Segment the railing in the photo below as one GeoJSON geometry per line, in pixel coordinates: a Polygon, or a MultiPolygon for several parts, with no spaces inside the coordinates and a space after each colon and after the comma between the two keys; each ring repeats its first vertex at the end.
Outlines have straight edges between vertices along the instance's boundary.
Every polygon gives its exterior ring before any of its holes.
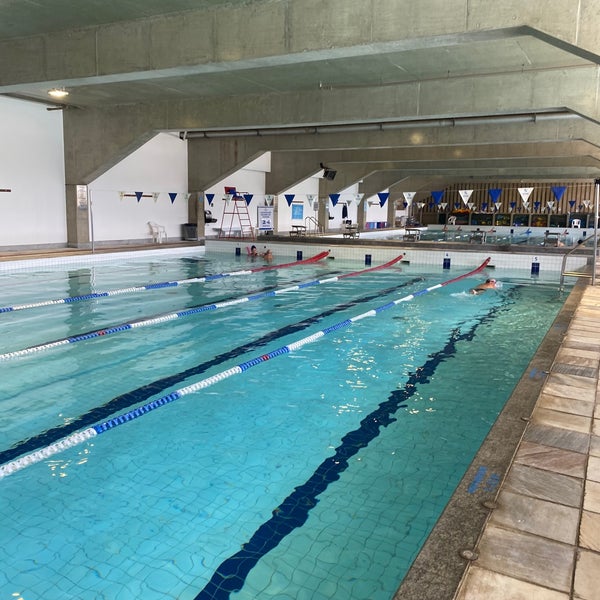
{"type": "Polygon", "coordinates": [[[564,291],[564,281],[565,277],[582,277],[594,279],[595,263],[595,256],[592,266],[592,273],[586,273],[578,271],[567,271],[566,266],[568,258],[578,251],[585,247],[587,243],[591,240],[595,241],[598,236],[594,235],[586,239],[571,250],[563,255],[559,290],[564,291]]]}
{"type": "Polygon", "coordinates": [[[305,224],[307,232],[310,233],[314,231],[316,233],[324,233],[322,228],[319,223],[315,218],[311,216],[307,216],[305,219],[305,224]],[[314,225],[314,230],[313,228],[314,225]]]}

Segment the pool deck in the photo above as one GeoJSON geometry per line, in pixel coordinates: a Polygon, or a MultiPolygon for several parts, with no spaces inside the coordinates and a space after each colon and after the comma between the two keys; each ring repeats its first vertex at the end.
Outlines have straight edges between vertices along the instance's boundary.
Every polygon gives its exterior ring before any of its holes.
{"type": "MultiPolygon", "coordinates": [[[[396,594],[394,600],[600,600],[600,286],[590,286],[588,280],[581,280],[571,292],[561,311],[465,476],[458,489],[396,594]]],[[[0,253],[0,260],[57,256],[69,250],[0,253]]],[[[101,250],[105,252],[134,249],[121,247],[101,250]]]]}

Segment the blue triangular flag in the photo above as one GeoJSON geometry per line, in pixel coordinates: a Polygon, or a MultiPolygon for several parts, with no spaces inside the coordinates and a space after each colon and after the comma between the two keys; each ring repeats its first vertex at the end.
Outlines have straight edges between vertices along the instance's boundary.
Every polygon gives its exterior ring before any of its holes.
{"type": "Polygon", "coordinates": [[[493,203],[497,202],[500,195],[502,191],[503,190],[498,188],[494,188],[488,190],[489,195],[492,200],[493,203]]]}
{"type": "Polygon", "coordinates": [[[380,203],[380,206],[383,207],[389,197],[389,192],[379,192],[378,195],[380,203]]]}
{"type": "Polygon", "coordinates": [[[557,201],[561,202],[560,201],[566,189],[566,186],[552,186],[551,189],[557,201]]]}
{"type": "Polygon", "coordinates": [[[444,194],[444,190],[440,190],[436,191],[432,191],[431,194],[434,199],[435,204],[438,205],[441,201],[442,198],[444,194]]]}

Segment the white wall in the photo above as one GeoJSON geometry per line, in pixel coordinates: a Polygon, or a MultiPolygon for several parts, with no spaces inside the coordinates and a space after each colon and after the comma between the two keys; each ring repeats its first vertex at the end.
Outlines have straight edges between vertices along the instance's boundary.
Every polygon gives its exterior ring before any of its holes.
{"type": "MultiPolygon", "coordinates": [[[[43,105],[0,97],[0,129],[3,143],[0,150],[0,189],[7,188],[11,192],[0,192],[0,247],[66,245],[67,237],[65,199],[64,156],[61,111],[47,111],[43,105]]],[[[187,180],[187,142],[179,139],[177,134],[161,133],[94,181],[88,186],[93,216],[93,238],[95,242],[150,240],[149,220],[165,227],[168,239],[181,239],[181,225],[188,222],[187,180]],[[138,200],[134,192],[142,192],[143,196],[138,200]],[[168,193],[176,193],[173,203],[168,193]]],[[[211,209],[218,222],[207,226],[207,235],[217,235],[212,228],[223,225],[224,186],[235,186],[238,191],[253,194],[249,212],[253,225],[257,223],[257,206],[264,206],[266,173],[272,168],[268,152],[205,192],[216,194],[211,209]]],[[[306,196],[318,196],[320,176],[311,177],[285,192],[295,195],[294,203],[303,203],[303,220],[292,220],[292,209],[282,194],[277,200],[277,230],[283,232],[291,230],[291,224],[304,224],[307,216],[318,217],[306,196]]],[[[357,192],[357,185],[342,191],[336,208],[328,199],[330,213],[334,218],[328,222],[331,229],[341,227],[343,205],[357,192]]],[[[367,221],[386,221],[387,208],[368,207],[367,221]]],[[[357,208],[354,202],[348,206],[348,218],[357,222],[357,208]]]]}
{"type": "Polygon", "coordinates": [[[88,186],[92,203],[94,240],[99,242],[114,240],[141,240],[150,239],[149,220],[165,227],[168,238],[181,239],[181,225],[188,222],[187,177],[187,143],[174,134],[161,133],[98,178],[88,186]],[[168,193],[177,193],[173,203],[168,193]],[[134,192],[143,192],[142,197],[138,200],[134,192]]]}
{"type": "Polygon", "coordinates": [[[62,111],[47,111],[44,105],[0,97],[0,129],[2,140],[0,147],[0,188],[12,190],[8,192],[0,192],[0,247],[14,246],[59,245],[66,244],[67,235],[66,226],[65,192],[62,111]]]}
{"type": "Polygon", "coordinates": [[[226,230],[233,228],[238,224],[234,216],[229,214],[224,216],[225,206],[225,187],[235,187],[238,194],[252,194],[253,198],[247,206],[253,228],[257,223],[257,206],[264,206],[266,178],[266,172],[269,172],[271,167],[271,152],[266,152],[243,168],[234,173],[205,191],[204,208],[211,211],[213,217],[217,219],[217,223],[207,224],[205,232],[207,236],[214,236],[218,234],[218,229],[222,228],[226,230]],[[211,205],[206,198],[206,194],[215,194],[211,205]]]}

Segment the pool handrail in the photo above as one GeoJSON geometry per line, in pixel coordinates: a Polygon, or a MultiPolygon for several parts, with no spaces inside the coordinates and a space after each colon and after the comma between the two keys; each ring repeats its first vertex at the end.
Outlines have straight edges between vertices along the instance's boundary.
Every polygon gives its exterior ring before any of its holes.
{"type": "Polygon", "coordinates": [[[563,254],[561,266],[561,273],[559,287],[559,291],[564,291],[564,285],[565,277],[573,277],[594,278],[595,264],[592,267],[592,273],[588,273],[575,271],[566,271],[566,264],[569,257],[582,248],[591,240],[595,241],[598,237],[598,233],[591,236],[585,239],[567,252],[563,254]]]}

